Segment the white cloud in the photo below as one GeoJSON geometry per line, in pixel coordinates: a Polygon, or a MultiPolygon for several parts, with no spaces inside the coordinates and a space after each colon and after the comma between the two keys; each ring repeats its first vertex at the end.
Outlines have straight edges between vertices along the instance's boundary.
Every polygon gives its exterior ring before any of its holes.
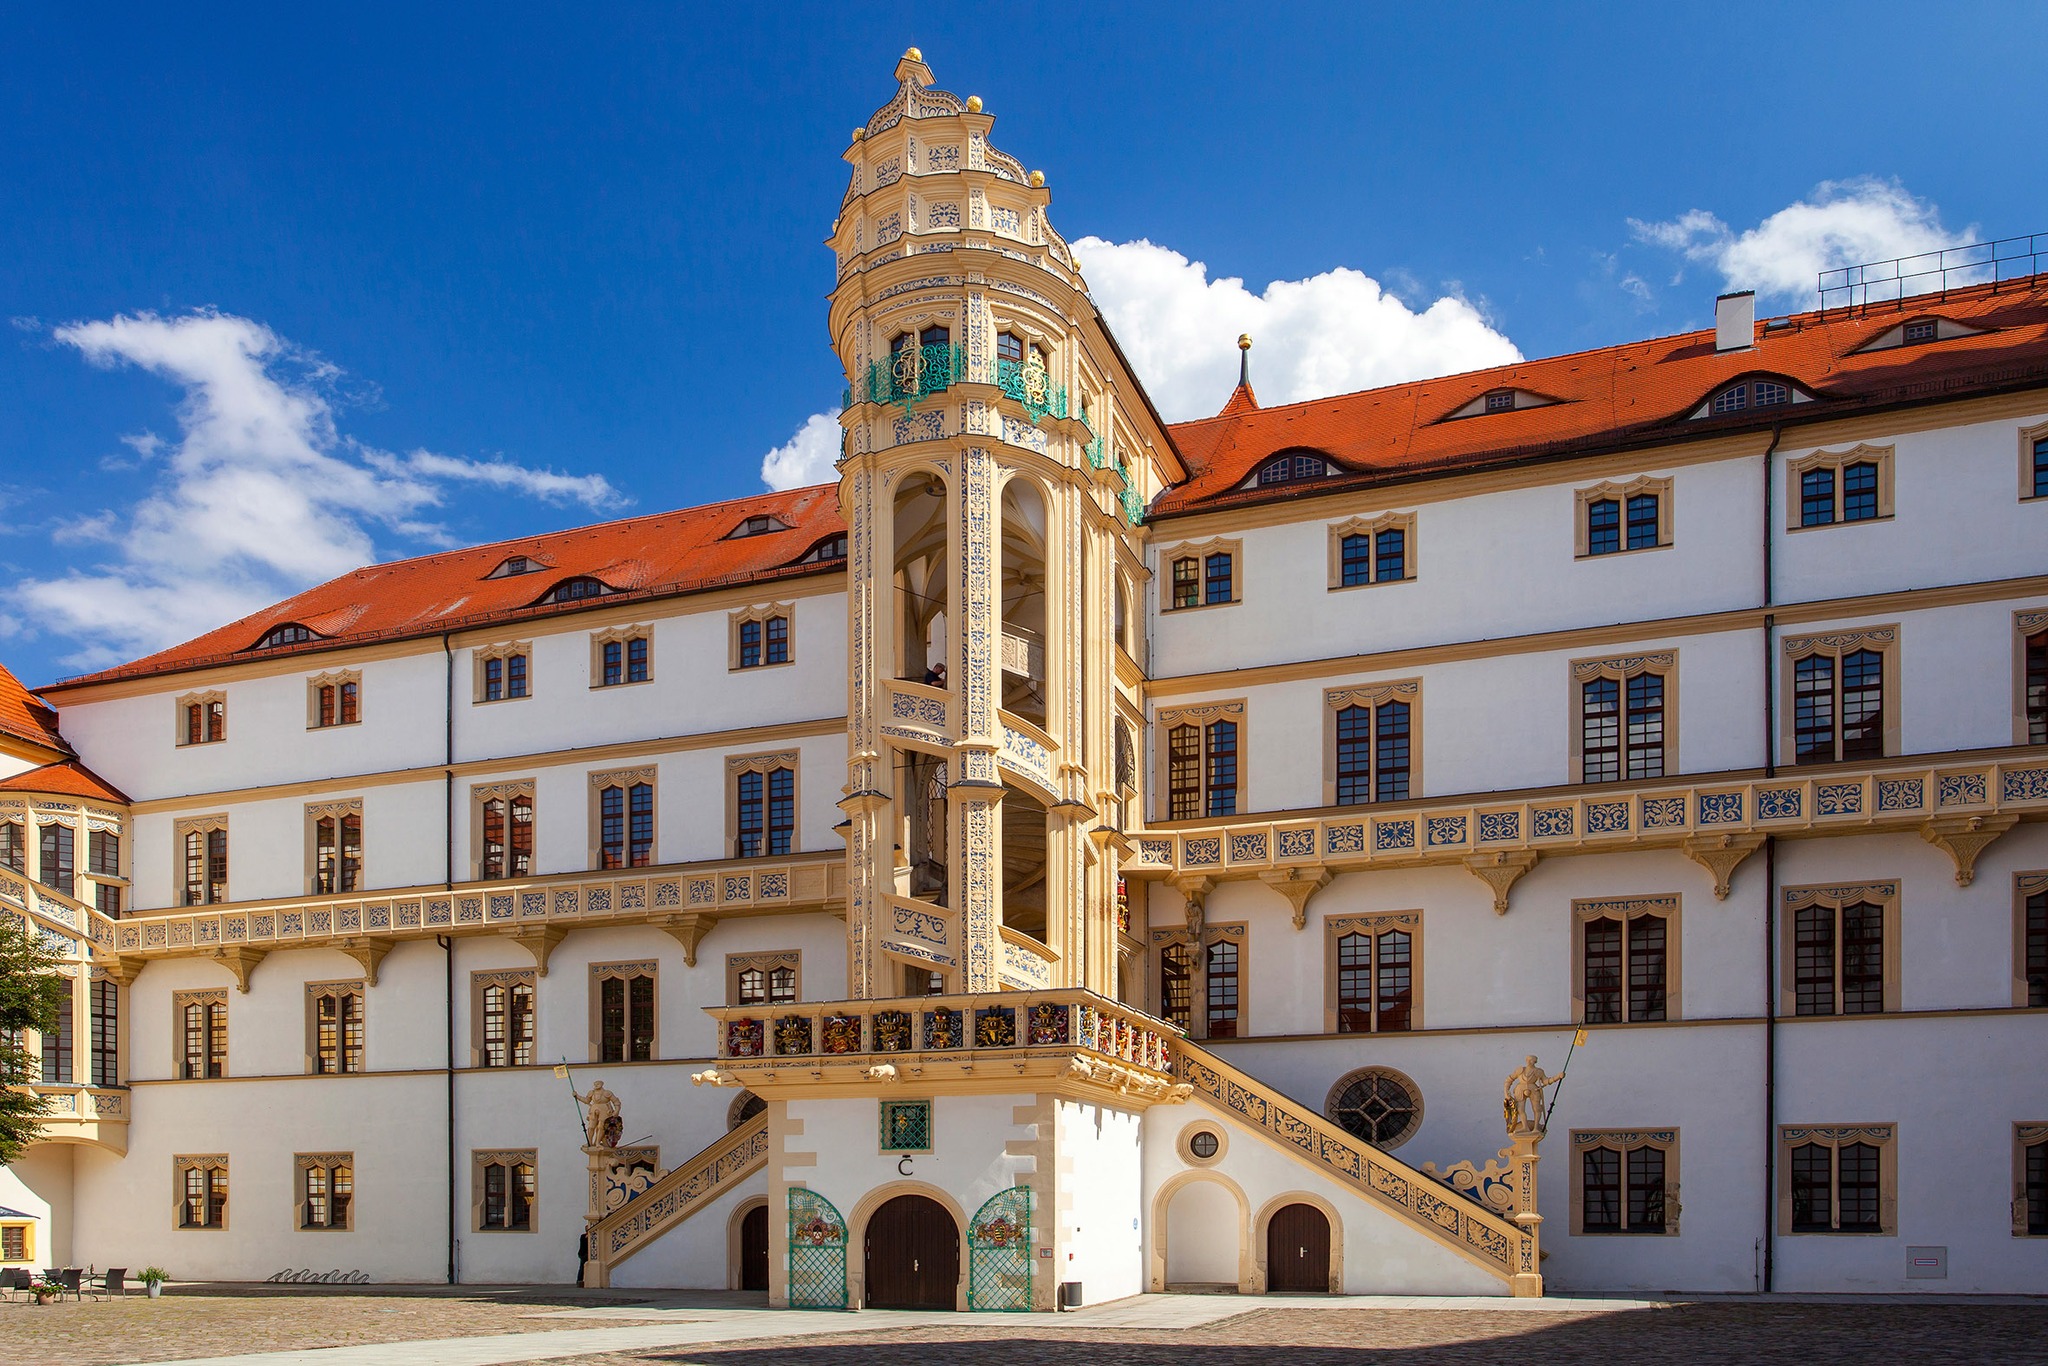
{"type": "Polygon", "coordinates": [[[53,542],[106,541],[119,548],[111,560],[21,585],[18,600],[33,625],[79,642],[64,664],[87,669],[176,643],[376,558],[373,528],[416,541],[446,536],[416,514],[440,504],[444,481],[477,482],[526,496],[603,506],[624,501],[602,478],[523,469],[501,461],[476,462],[419,451],[403,458],[365,446],[338,431],[326,390],[341,372],[250,319],[205,310],[171,318],[147,312],[58,327],[51,336],[100,367],[132,365],[183,387],[176,442],[149,436],[123,439],[156,465],[155,483],[134,506],[81,516],[54,531],[53,542]]]}
{"type": "Polygon", "coordinates": [[[1816,304],[1817,277],[1825,270],[1910,256],[1976,240],[1979,229],[1974,224],[1955,232],[1943,226],[1937,205],[1912,195],[1899,181],[1864,177],[1820,183],[1809,196],[1771,214],[1756,226],[1738,234],[1711,212],[1696,208],[1664,222],[1628,221],[1637,241],[1672,251],[1718,270],[1730,290],[1755,289],[1760,295],[1804,306],[1816,304]]]}
{"type": "Polygon", "coordinates": [[[1274,281],[1255,294],[1237,277],[1210,278],[1206,265],[1146,240],[1118,243],[1090,237],[1073,244],[1092,293],[1157,407],[1170,422],[1207,417],[1221,409],[1237,380],[1239,334],[1253,335],[1252,382],[1262,404],[1274,405],[1520,360],[1519,350],[1469,300],[1451,295],[1438,298],[1417,312],[1361,271],[1341,267],[1302,280],[1274,281]]]}
{"type": "Polygon", "coordinates": [[[841,428],[836,410],[809,416],[788,442],[769,451],[761,463],[761,477],[770,489],[781,491],[833,481],[834,466],[840,454],[841,428]]]}

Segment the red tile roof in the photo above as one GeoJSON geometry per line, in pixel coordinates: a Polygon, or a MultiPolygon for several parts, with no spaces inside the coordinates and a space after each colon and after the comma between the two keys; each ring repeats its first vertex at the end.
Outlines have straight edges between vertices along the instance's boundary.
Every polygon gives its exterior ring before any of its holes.
{"type": "Polygon", "coordinates": [[[1159,496],[1148,515],[1155,518],[1472,469],[1546,456],[1562,456],[1834,417],[1852,411],[2048,383],[2048,274],[2027,279],[1886,305],[1792,316],[1781,326],[1758,325],[1754,347],[1717,354],[1712,329],[1277,407],[1255,408],[1241,385],[1218,417],[1173,425],[1169,432],[1190,470],[1190,478],[1159,496]],[[1748,374],[1789,380],[1818,400],[1689,421],[1689,415],[1723,385],[1748,374]],[[1319,451],[1348,473],[1323,480],[1239,491],[1238,487],[1265,458],[1292,447],[1319,451]],[[1860,348],[1911,318],[1940,316],[1983,331],[1975,336],[1859,353],[1860,348]],[[1451,420],[1448,415],[1498,388],[1523,390],[1556,402],[1451,420]]]}
{"type": "Polygon", "coordinates": [[[4,665],[0,665],[0,731],[61,753],[71,753],[71,748],[59,733],[57,712],[25,687],[4,665]]]}
{"type": "Polygon", "coordinates": [[[0,781],[0,790],[63,795],[101,800],[122,805],[128,804],[130,798],[74,759],[45,765],[0,781]]]}
{"type": "Polygon", "coordinates": [[[53,685],[51,691],[115,679],[148,676],[244,660],[316,652],[338,645],[423,637],[490,624],[515,622],[598,606],[790,577],[843,572],[843,561],[797,565],[821,540],[845,532],[835,485],[822,485],[527,537],[361,568],[180,645],[120,666],[53,685]],[[561,605],[537,602],[567,578],[596,577],[614,592],[561,605]],[[316,633],[310,642],[256,651],[252,648],[273,629],[292,623],[316,633]],[[747,518],[761,514],[777,519],[786,529],[727,539],[747,518]],[[493,570],[517,555],[543,566],[539,571],[489,579],[493,570]]]}

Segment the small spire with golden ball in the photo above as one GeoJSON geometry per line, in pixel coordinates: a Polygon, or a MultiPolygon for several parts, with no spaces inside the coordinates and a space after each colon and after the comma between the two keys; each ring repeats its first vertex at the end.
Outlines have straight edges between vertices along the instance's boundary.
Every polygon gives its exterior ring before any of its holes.
{"type": "Polygon", "coordinates": [[[1238,344],[1241,353],[1240,386],[1248,386],[1249,382],[1248,375],[1249,351],[1252,346],[1252,339],[1249,333],[1239,335],[1238,344]]]}
{"type": "Polygon", "coordinates": [[[1041,170],[1033,170],[1029,175],[1029,184],[1034,188],[1042,188],[1046,182],[1045,173],[1041,170]]]}
{"type": "Polygon", "coordinates": [[[967,99],[965,105],[967,112],[979,114],[983,109],[983,99],[977,95],[970,95],[967,99]]]}
{"type": "Polygon", "coordinates": [[[853,141],[859,141],[864,139],[866,130],[864,126],[856,126],[852,131],[851,137],[853,141]]]}
{"type": "Polygon", "coordinates": [[[908,60],[921,62],[923,60],[921,49],[915,46],[907,47],[903,57],[908,60]]]}

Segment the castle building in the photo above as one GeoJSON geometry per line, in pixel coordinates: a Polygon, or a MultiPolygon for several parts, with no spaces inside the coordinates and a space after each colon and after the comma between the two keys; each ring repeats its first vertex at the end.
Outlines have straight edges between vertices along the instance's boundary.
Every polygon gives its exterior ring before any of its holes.
{"type": "Polygon", "coordinates": [[[889,100],[850,139],[827,326],[848,378],[837,483],[369,566],[170,650],[31,693],[0,674],[0,901],[61,951],[73,1008],[41,1048],[47,1131],[0,1179],[0,1262],[164,1266],[183,1279],[249,1280],[311,1267],[375,1280],[757,1288],[776,1304],[1043,1310],[1170,1287],[1530,1295],[1549,1291],[2030,1291],[2048,1270],[2048,275],[1958,277],[1920,294],[1759,321],[1749,295],[1721,299],[1714,329],[1272,408],[1245,378],[1213,419],[1164,423],[1095,307],[1038,175],[995,147],[982,101],[943,92],[913,49],[889,100]]]}

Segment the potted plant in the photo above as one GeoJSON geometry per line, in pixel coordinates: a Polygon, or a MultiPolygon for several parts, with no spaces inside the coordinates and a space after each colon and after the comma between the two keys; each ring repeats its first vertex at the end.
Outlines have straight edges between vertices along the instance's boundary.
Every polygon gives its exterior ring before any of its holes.
{"type": "Polygon", "coordinates": [[[149,1298],[154,1299],[160,1298],[164,1282],[168,1279],[168,1273],[160,1267],[150,1266],[141,1271],[138,1278],[145,1286],[149,1298]]]}
{"type": "Polygon", "coordinates": [[[61,1286],[38,1277],[31,1280],[26,1287],[37,1305],[46,1305],[50,1299],[61,1293],[61,1286]]]}

